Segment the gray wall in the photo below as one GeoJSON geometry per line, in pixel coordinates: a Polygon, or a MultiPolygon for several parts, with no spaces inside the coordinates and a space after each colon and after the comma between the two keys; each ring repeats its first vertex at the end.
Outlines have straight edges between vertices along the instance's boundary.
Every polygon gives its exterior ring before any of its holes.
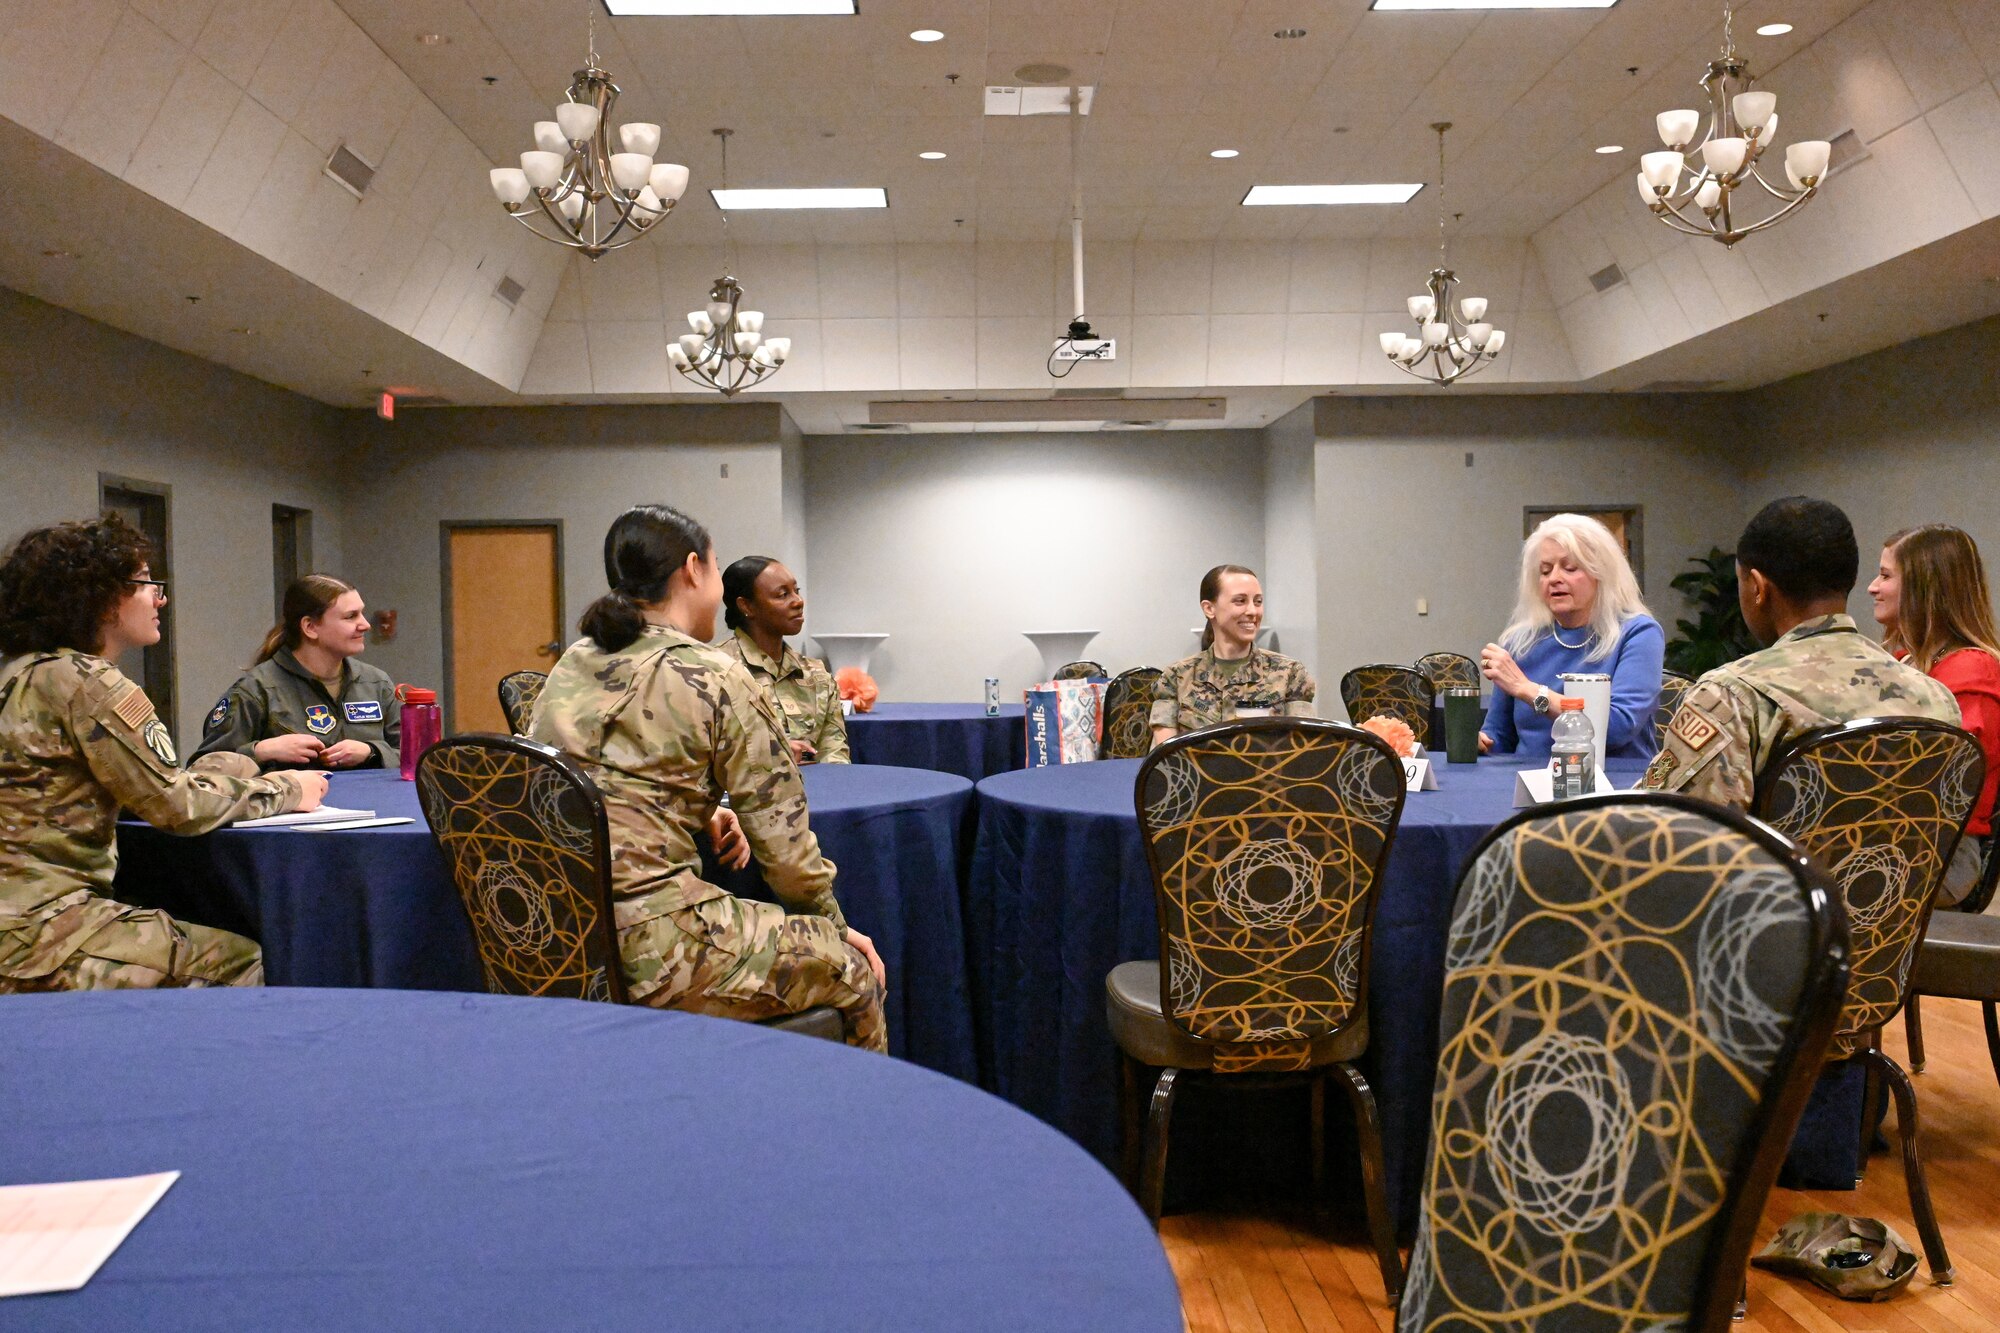
{"type": "MultiPolygon", "coordinates": [[[[808,599],[807,632],[887,632],[870,667],[886,698],[900,700],[977,699],[983,676],[999,676],[1003,695],[1015,697],[1039,673],[1040,659],[1023,630],[1099,629],[1086,653],[1114,671],[1141,664],[1163,666],[1194,651],[1200,575],[1217,562],[1256,563],[1265,552],[1263,446],[1258,431],[811,437],[805,450],[806,518],[813,583],[808,599]]],[[[1266,585],[1275,616],[1295,590],[1266,585]]]]}
{"type": "MultiPolygon", "coordinates": [[[[27,529],[97,513],[100,472],[169,485],[178,698],[177,737],[185,750],[199,736],[204,715],[253,655],[273,620],[270,506],[280,503],[313,511],[315,564],[336,571],[342,565],[344,512],[366,485],[344,462],[335,410],[0,287],[0,542],[9,547],[27,529]]],[[[136,675],[138,659],[122,664],[136,675]]]]}
{"type": "Polygon", "coordinates": [[[1266,626],[1277,649],[1301,660],[1317,677],[1319,673],[1318,567],[1315,476],[1316,453],[1314,404],[1309,401],[1265,429],[1264,509],[1266,529],[1262,580],[1268,590],[1283,589],[1282,601],[1273,595],[1267,603],[1266,626]]]}
{"type": "Polygon", "coordinates": [[[392,424],[351,413],[348,429],[371,500],[350,510],[347,532],[348,574],[374,607],[399,610],[398,641],[371,649],[370,659],[401,681],[445,687],[440,562],[442,522],[471,520],[560,520],[564,526],[564,640],[574,637],[577,617],[605,588],[601,544],[612,519],[634,503],[670,503],[706,525],[723,564],[741,554],[779,552],[785,540],[779,410],[775,404],[718,407],[481,409],[434,409],[403,414],[392,424]]]}
{"type": "Polygon", "coordinates": [[[1473,655],[1503,628],[1515,600],[1525,506],[1643,505],[1645,586],[1649,606],[1670,634],[1683,603],[1666,585],[1690,555],[1732,544],[1748,512],[1738,456],[1706,442],[1736,439],[1738,404],[1728,396],[1623,396],[1326,398],[1318,401],[1316,467],[1320,661],[1324,669],[1322,711],[1337,716],[1337,676],[1351,666],[1377,661],[1410,662],[1426,651],[1453,650],[1473,655]],[[1417,614],[1417,599],[1428,599],[1428,615],[1417,614]]]}

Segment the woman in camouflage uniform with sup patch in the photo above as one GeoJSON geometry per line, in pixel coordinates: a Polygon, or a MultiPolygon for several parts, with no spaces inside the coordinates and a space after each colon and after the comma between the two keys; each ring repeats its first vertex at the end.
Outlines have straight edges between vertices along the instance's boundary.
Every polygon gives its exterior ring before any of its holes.
{"type": "Polygon", "coordinates": [[[886,1051],[882,965],[869,939],[848,927],[833,891],[835,872],[809,829],[803,785],[775,705],[736,658],[710,645],[722,586],[710,539],[700,524],[667,506],[641,506],[623,513],[606,536],[605,565],[611,591],[585,611],[581,633],[554,667],[535,709],[531,735],[581,763],[603,793],[612,834],[614,913],[629,991],[635,1002],[755,1021],[827,1004],[841,1012],[850,1044],[886,1051]],[[701,878],[700,836],[724,797],[766,880],[785,907],[738,898],[701,878]]]}

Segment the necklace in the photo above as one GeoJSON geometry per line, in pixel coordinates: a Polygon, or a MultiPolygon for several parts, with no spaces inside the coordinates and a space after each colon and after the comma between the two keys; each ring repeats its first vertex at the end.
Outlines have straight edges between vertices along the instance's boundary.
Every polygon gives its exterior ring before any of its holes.
{"type": "Polygon", "coordinates": [[[1585,647],[1590,640],[1590,632],[1586,627],[1582,641],[1572,644],[1562,639],[1559,625],[1551,624],[1551,634],[1558,645],[1573,651],[1585,647]]]}

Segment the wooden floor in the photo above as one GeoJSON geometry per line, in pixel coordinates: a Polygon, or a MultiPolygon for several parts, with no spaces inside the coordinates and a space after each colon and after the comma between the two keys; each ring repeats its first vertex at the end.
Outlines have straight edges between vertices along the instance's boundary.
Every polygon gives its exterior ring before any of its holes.
{"type": "MultiPolygon", "coordinates": [[[[1928,1067],[1916,1080],[1929,1180],[1956,1273],[1954,1286],[1934,1287],[1922,1266],[1910,1286],[1887,1303],[1843,1302],[1809,1283],[1751,1270],[1746,1333],[1842,1330],[2000,1330],[2000,1088],[1989,1062],[1977,1004],[1931,999],[1924,1006],[1928,1067]]],[[[1355,1227],[1351,1238],[1330,1241],[1306,1220],[1274,1210],[1261,1215],[1198,1213],[1167,1217],[1160,1232],[1179,1281],[1187,1324],[1192,1333],[1312,1330],[1391,1330],[1394,1324],[1376,1263],[1355,1227]]],[[[1784,1220],[1803,1211],[1822,1210],[1883,1218],[1920,1253],[1897,1151],[1873,1156],[1863,1188],[1853,1192],[1774,1191],[1766,1210],[1763,1240],[1784,1220]]],[[[1900,1062],[1906,1062],[1899,1020],[1884,1047],[1900,1062]]]]}

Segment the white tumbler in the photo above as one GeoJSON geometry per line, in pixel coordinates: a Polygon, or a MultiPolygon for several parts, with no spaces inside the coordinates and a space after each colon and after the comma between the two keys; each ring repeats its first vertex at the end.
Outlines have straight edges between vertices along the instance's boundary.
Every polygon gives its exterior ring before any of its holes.
{"type": "Polygon", "coordinates": [[[1559,676],[1564,696],[1584,699],[1585,713],[1593,728],[1595,761],[1600,771],[1604,766],[1608,741],[1609,713],[1611,690],[1611,678],[1608,674],[1594,673],[1564,673],[1559,676]]]}

